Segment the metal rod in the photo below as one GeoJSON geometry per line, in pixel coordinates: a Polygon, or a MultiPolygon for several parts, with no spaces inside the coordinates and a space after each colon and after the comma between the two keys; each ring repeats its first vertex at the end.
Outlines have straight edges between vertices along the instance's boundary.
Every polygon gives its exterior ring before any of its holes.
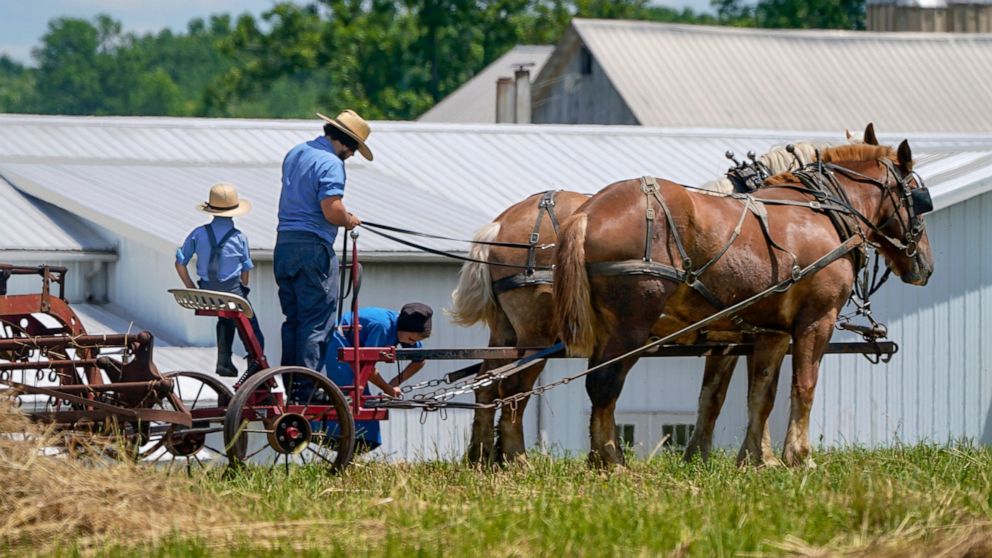
{"type": "MultiPolygon", "coordinates": [[[[396,353],[399,360],[423,359],[430,360],[470,360],[474,359],[493,360],[519,359],[545,348],[537,347],[532,348],[502,347],[466,349],[415,349],[397,348],[396,353]]],[[[692,345],[662,345],[655,351],[641,355],[642,357],[735,356],[752,354],[755,346],[751,343],[707,343],[692,345]]],[[[863,354],[876,352],[876,344],[866,342],[836,342],[829,344],[825,353],[836,354],[863,354]]],[[[898,349],[897,344],[891,341],[882,341],[877,344],[877,350],[884,354],[894,354],[898,349]]],[[[566,358],[563,351],[543,357],[546,358],[566,358]]],[[[788,353],[793,353],[791,344],[788,353]]]]}

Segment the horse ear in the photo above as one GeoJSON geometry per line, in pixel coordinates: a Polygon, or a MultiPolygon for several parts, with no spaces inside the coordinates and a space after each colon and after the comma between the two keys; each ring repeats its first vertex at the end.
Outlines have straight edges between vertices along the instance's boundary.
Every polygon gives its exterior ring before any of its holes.
{"type": "Polygon", "coordinates": [[[866,144],[873,145],[880,145],[876,135],[873,123],[869,122],[864,131],[863,139],[866,144]]]}
{"type": "Polygon", "coordinates": [[[908,169],[912,167],[912,152],[908,140],[904,140],[899,144],[897,153],[899,164],[903,167],[908,169]]]}
{"type": "Polygon", "coordinates": [[[852,135],[851,131],[847,128],[845,128],[845,136],[847,141],[850,141],[852,137],[852,135]]]}

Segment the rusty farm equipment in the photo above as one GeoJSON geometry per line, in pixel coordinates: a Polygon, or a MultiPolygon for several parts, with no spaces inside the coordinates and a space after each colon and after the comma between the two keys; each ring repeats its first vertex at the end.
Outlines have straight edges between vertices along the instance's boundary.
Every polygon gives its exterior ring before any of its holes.
{"type": "Polygon", "coordinates": [[[117,456],[141,457],[145,448],[175,431],[192,426],[190,413],[174,393],[175,377],[160,375],[153,362],[153,335],[148,332],[90,335],[64,296],[66,268],[50,266],[27,267],[0,264],[0,394],[33,420],[52,425],[64,444],[60,449],[69,450],[86,446],[101,448],[117,456]],[[12,276],[39,276],[41,281],[41,293],[8,295],[8,282],[12,276]]]}

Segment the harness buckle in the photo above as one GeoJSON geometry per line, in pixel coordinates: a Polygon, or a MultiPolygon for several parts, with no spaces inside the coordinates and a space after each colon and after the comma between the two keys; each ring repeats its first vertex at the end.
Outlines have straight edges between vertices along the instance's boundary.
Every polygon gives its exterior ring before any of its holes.
{"type": "Polygon", "coordinates": [[[809,206],[814,210],[818,210],[822,208],[822,204],[818,201],[814,200],[809,202],[809,206]]]}
{"type": "Polygon", "coordinates": [[[798,265],[794,265],[791,270],[791,277],[793,282],[798,282],[802,277],[802,269],[798,265]]]}
{"type": "Polygon", "coordinates": [[[646,211],[646,220],[651,221],[655,220],[655,213],[654,208],[649,207],[646,211]]]}
{"type": "Polygon", "coordinates": [[[539,233],[535,232],[530,233],[529,242],[532,245],[536,245],[539,241],[539,233]]]}
{"type": "Polygon", "coordinates": [[[655,177],[649,177],[645,176],[641,178],[641,186],[642,192],[646,193],[650,193],[657,192],[657,183],[655,177]]]}

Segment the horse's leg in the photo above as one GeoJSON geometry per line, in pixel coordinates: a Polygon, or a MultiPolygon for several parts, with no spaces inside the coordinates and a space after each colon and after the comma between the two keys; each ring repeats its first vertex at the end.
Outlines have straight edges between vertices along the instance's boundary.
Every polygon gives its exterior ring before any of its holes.
{"type": "MultiPolygon", "coordinates": [[[[494,442],[494,426],[496,410],[491,408],[476,408],[474,414],[470,441],[466,459],[471,463],[478,463],[491,462],[495,455],[494,442]]],[[[514,330],[503,314],[496,328],[490,332],[489,347],[514,346],[516,339],[514,330]]],[[[498,397],[498,388],[494,383],[489,386],[478,389],[475,393],[476,403],[489,404],[498,397]]],[[[488,370],[513,361],[486,361],[479,374],[483,374],[488,370]]]]}
{"type": "Polygon", "coordinates": [[[815,466],[810,457],[809,426],[809,418],[812,406],[820,362],[832,333],[837,313],[836,309],[832,314],[824,316],[804,327],[797,328],[794,338],[793,361],[793,373],[790,416],[783,454],[783,461],[790,466],[808,465],[815,466]]]}
{"type": "MultiPolygon", "coordinates": [[[[516,333],[516,347],[543,347],[551,345],[555,338],[552,325],[551,291],[548,285],[515,289],[501,295],[500,302],[516,333]]],[[[526,449],[523,428],[523,418],[529,397],[518,400],[514,406],[502,406],[498,423],[497,439],[498,451],[496,455],[498,460],[510,461],[524,457],[526,449]]],[[[499,383],[499,397],[504,398],[526,392],[531,390],[545,366],[544,362],[534,365],[507,378],[499,383]]]]}
{"type": "MultiPolygon", "coordinates": [[[[622,390],[626,375],[637,359],[633,357],[610,365],[586,376],[586,390],[592,404],[590,423],[590,449],[588,460],[590,465],[596,467],[605,467],[611,465],[623,465],[625,461],[623,453],[616,435],[616,428],[614,414],[617,400],[622,390]]],[[[604,362],[610,358],[601,358],[598,362],[604,362]]],[[[597,363],[590,359],[590,367],[597,363]]]]}
{"type": "Polygon", "coordinates": [[[689,462],[698,452],[704,461],[708,459],[712,445],[712,437],[716,421],[725,400],[728,387],[738,360],[738,356],[711,356],[706,358],[705,369],[699,396],[697,418],[693,434],[686,447],[683,457],[684,461],[689,462]]]}
{"type": "Polygon", "coordinates": [[[760,334],[755,337],[754,353],[748,360],[748,424],[745,438],[737,458],[738,465],[742,465],[749,462],[755,465],[775,465],[780,464],[771,451],[767,420],[773,406],[782,362],[789,347],[790,336],[786,334],[760,334]]]}
{"type": "MultiPolygon", "coordinates": [[[[514,406],[507,405],[502,407],[498,424],[498,447],[497,460],[509,462],[525,457],[526,448],[523,430],[523,416],[530,397],[526,397],[516,402],[514,406]]],[[[499,384],[500,397],[503,398],[531,390],[537,379],[545,367],[545,363],[538,363],[521,372],[514,375],[499,384]]]]}

